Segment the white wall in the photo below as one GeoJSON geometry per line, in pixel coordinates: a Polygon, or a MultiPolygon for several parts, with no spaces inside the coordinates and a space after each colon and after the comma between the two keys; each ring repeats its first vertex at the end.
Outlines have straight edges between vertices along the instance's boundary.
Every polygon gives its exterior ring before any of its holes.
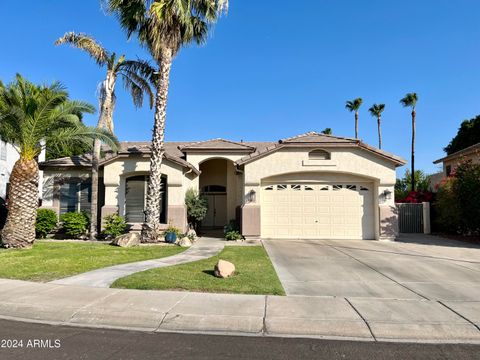
{"type": "Polygon", "coordinates": [[[7,183],[8,184],[11,172],[15,163],[19,159],[19,155],[15,148],[10,144],[4,142],[4,141],[0,140],[0,198],[1,196],[4,200],[6,196],[7,183]]]}

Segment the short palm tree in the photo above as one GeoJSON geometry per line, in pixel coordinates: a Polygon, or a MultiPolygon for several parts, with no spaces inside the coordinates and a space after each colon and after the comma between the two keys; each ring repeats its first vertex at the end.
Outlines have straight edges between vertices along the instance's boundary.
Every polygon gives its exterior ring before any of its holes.
{"type": "Polygon", "coordinates": [[[150,52],[157,64],[158,70],[158,77],[156,81],[156,100],[150,164],[150,176],[148,186],[146,206],[146,219],[142,231],[142,241],[158,241],[160,234],[161,174],[161,165],[164,153],[164,138],[167,102],[171,68],[173,60],[181,48],[192,43],[202,44],[206,42],[207,37],[210,27],[227,8],[229,0],[107,0],[109,12],[115,14],[129,37],[135,34],[139,40],[150,52]]]}
{"type": "Polygon", "coordinates": [[[37,160],[46,143],[53,144],[59,150],[79,145],[92,147],[94,139],[99,139],[116,148],[116,140],[110,132],[86,126],[81,122],[82,113],[94,113],[94,107],[87,103],[69,100],[68,94],[63,86],[57,82],[49,86],[38,86],[17,75],[16,80],[8,85],[0,85],[0,137],[5,141],[13,144],[19,153],[20,157],[13,167],[10,177],[9,202],[8,206],[9,210],[7,220],[2,233],[2,246],[9,248],[26,248],[31,247],[35,239],[35,229],[36,213],[38,205],[38,188],[39,170],[37,160]]]}
{"type": "MultiPolygon", "coordinates": [[[[96,62],[100,67],[106,67],[106,77],[99,87],[99,119],[96,127],[101,129],[106,128],[113,134],[114,129],[113,118],[116,97],[115,93],[115,89],[117,78],[121,77],[125,87],[130,93],[136,107],[142,107],[145,94],[148,97],[150,108],[153,108],[154,99],[154,95],[150,85],[154,77],[154,71],[148,62],[139,60],[127,60],[124,55],[118,56],[114,53],[108,51],[103,47],[92,37],[82,33],[69,32],[55,42],[56,45],[69,44],[88,53],[96,62]]],[[[97,228],[98,216],[97,212],[98,200],[98,176],[101,147],[100,141],[96,140],[94,146],[92,161],[92,186],[90,239],[95,239],[97,232],[97,228]]]]}
{"type": "Polygon", "coordinates": [[[362,98],[357,98],[351,101],[347,101],[345,107],[348,110],[355,113],[355,138],[358,139],[358,130],[359,114],[358,112],[363,102],[362,98]]]}
{"type": "Polygon", "coordinates": [[[379,149],[383,148],[382,147],[381,123],[381,117],[383,112],[385,108],[385,104],[373,104],[369,111],[372,117],[375,117],[377,120],[378,135],[379,145],[379,149]]]}
{"type": "Polygon", "coordinates": [[[330,128],[325,128],[322,132],[322,134],[331,135],[332,135],[332,129],[330,128]]]}
{"type": "Polygon", "coordinates": [[[418,95],[415,93],[409,93],[404,96],[399,102],[405,107],[410,107],[412,110],[411,114],[412,124],[412,132],[411,155],[411,190],[414,191],[416,187],[414,173],[415,175],[415,148],[416,126],[416,105],[418,101],[418,95]]]}

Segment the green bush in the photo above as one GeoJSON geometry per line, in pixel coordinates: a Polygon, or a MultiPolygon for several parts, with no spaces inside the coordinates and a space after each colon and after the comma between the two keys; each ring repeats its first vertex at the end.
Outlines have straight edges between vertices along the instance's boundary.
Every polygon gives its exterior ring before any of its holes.
{"type": "Polygon", "coordinates": [[[436,200],[432,206],[432,212],[435,216],[433,221],[435,229],[441,232],[456,234],[460,232],[461,213],[461,209],[457,198],[454,189],[455,178],[450,178],[441,183],[437,193],[436,200]]]}
{"type": "Polygon", "coordinates": [[[89,216],[84,212],[69,212],[62,215],[60,219],[63,224],[63,228],[67,236],[75,238],[79,238],[87,234],[90,222],[89,216]]]}
{"type": "Polygon", "coordinates": [[[56,212],[52,210],[48,209],[37,209],[36,225],[35,223],[36,237],[39,238],[45,238],[56,226],[58,222],[58,218],[56,212]]]}
{"type": "Polygon", "coordinates": [[[127,228],[127,223],[126,223],[124,218],[116,214],[111,214],[113,215],[106,216],[104,219],[104,227],[103,234],[108,237],[111,238],[115,238],[125,233],[127,228]]]}
{"type": "Polygon", "coordinates": [[[234,231],[230,231],[225,234],[225,239],[230,241],[233,240],[238,240],[242,239],[242,235],[237,231],[233,230],[234,231]]]}
{"type": "Polygon", "coordinates": [[[198,223],[202,221],[206,216],[208,209],[208,201],[200,196],[194,189],[189,189],[186,193],[185,198],[185,202],[187,209],[187,216],[189,224],[195,229],[198,227],[198,223]]]}

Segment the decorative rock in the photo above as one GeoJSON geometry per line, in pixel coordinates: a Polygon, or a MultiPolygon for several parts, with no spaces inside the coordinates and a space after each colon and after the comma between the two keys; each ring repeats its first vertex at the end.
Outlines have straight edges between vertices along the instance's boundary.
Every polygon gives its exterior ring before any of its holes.
{"type": "Polygon", "coordinates": [[[198,236],[197,235],[195,230],[193,229],[189,229],[187,233],[186,232],[186,236],[192,239],[194,240],[192,241],[196,241],[198,236]]]}
{"type": "Polygon", "coordinates": [[[192,246],[192,243],[188,237],[184,237],[177,241],[177,245],[178,245],[182,247],[188,247],[192,246]]]}
{"type": "Polygon", "coordinates": [[[141,241],[140,233],[136,232],[132,232],[120,236],[114,239],[111,243],[111,245],[113,245],[123,247],[132,247],[140,245],[141,241]]]}
{"type": "Polygon", "coordinates": [[[235,273],[235,267],[233,263],[223,260],[219,260],[217,264],[215,265],[214,274],[216,277],[223,278],[227,278],[231,276],[235,273]]]}

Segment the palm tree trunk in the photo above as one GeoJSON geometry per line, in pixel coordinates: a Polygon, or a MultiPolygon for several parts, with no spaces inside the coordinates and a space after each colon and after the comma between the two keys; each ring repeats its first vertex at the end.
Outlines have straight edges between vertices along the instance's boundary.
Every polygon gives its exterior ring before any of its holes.
{"type": "Polygon", "coordinates": [[[7,220],[2,233],[2,243],[5,248],[31,248],[35,240],[35,226],[38,204],[38,189],[39,169],[36,160],[28,160],[20,159],[15,163],[10,176],[10,183],[7,220]]]}
{"type": "Polygon", "coordinates": [[[359,118],[358,111],[356,111],[355,114],[355,138],[358,139],[358,124],[359,118]]]}
{"type": "Polygon", "coordinates": [[[412,111],[412,134],[411,155],[411,181],[412,191],[415,191],[416,186],[415,181],[415,147],[416,127],[416,112],[414,108],[412,111]]]}
{"type": "Polygon", "coordinates": [[[382,143],[381,126],[381,119],[380,115],[377,119],[378,134],[379,142],[379,149],[383,148],[382,147],[382,143]]]}
{"type": "MultiPolygon", "coordinates": [[[[113,113],[115,104],[114,91],[116,79],[116,75],[113,71],[109,70],[106,78],[102,84],[100,91],[100,113],[97,128],[101,129],[105,127],[113,133],[113,113]]],[[[97,227],[98,219],[98,200],[99,164],[101,153],[101,141],[95,138],[92,156],[92,171],[91,178],[92,182],[91,187],[91,203],[90,216],[91,220],[90,229],[90,239],[95,241],[98,231],[97,227]]]]}
{"type": "Polygon", "coordinates": [[[150,169],[146,202],[146,218],[142,228],[142,242],[159,242],[161,237],[160,226],[161,188],[161,168],[164,151],[164,138],[167,102],[169,87],[169,80],[173,57],[173,53],[171,49],[165,48],[161,52],[161,57],[157,60],[159,68],[159,76],[157,80],[154,126],[151,148],[150,169]]]}

